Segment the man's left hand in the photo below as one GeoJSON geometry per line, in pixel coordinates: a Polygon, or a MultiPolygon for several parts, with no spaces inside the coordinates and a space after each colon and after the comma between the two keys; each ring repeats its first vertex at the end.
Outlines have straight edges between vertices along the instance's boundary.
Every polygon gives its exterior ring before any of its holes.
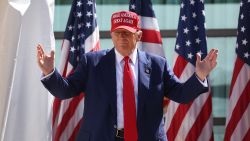
{"type": "Polygon", "coordinates": [[[196,71],[195,69],[196,74],[199,78],[199,79],[203,81],[207,76],[215,67],[217,65],[217,61],[218,51],[217,49],[212,49],[212,51],[211,49],[209,53],[201,62],[201,56],[198,52],[196,55],[197,58],[196,63],[196,71]]]}

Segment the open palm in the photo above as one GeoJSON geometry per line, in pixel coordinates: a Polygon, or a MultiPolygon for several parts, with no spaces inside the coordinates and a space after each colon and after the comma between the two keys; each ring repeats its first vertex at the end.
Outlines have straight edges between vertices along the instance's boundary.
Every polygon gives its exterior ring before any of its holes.
{"type": "Polygon", "coordinates": [[[196,67],[196,73],[198,77],[202,80],[204,80],[210,72],[214,69],[217,64],[217,60],[218,50],[216,49],[212,49],[212,51],[211,49],[209,53],[201,62],[201,58],[200,54],[197,54],[196,67]]]}
{"type": "Polygon", "coordinates": [[[44,50],[43,49],[42,45],[38,44],[37,47],[37,58],[38,64],[44,75],[46,75],[50,73],[54,70],[54,61],[55,57],[53,49],[50,53],[50,55],[45,54],[44,50]]]}

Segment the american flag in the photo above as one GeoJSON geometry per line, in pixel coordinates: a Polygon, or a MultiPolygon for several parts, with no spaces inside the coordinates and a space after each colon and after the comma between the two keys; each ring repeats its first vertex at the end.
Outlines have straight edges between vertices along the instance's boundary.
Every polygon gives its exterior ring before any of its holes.
{"type": "MultiPolygon", "coordinates": [[[[152,53],[165,57],[162,43],[162,39],[159,28],[157,18],[156,18],[152,3],[152,1],[150,0],[130,0],[129,9],[131,11],[137,13],[140,17],[140,26],[143,33],[142,36],[141,40],[138,44],[138,47],[142,50],[147,52],[152,53]]],[[[164,106],[168,106],[167,105],[169,102],[169,100],[165,99],[164,102],[164,106]]],[[[166,135],[160,135],[159,136],[163,137],[166,135]]],[[[162,126],[164,125],[159,125],[162,126]]]]}
{"type": "MultiPolygon", "coordinates": [[[[59,70],[63,77],[67,76],[73,72],[77,65],[81,55],[87,52],[92,51],[99,50],[100,46],[99,41],[99,30],[97,25],[96,14],[96,5],[95,0],[73,0],[72,5],[67,24],[64,34],[64,39],[62,44],[60,61],[59,70]]],[[[52,119],[53,141],[74,141],[78,132],[80,124],[82,120],[84,105],[84,94],[79,95],[81,96],[76,97],[66,100],[60,100],[56,98],[53,103],[53,114],[52,119]]]]}
{"type": "MultiPolygon", "coordinates": [[[[180,12],[176,43],[175,48],[175,64],[173,69],[176,76],[183,82],[187,80],[195,71],[196,53],[201,53],[202,60],[207,54],[206,32],[205,29],[205,17],[204,0],[182,0],[180,7],[180,12]]],[[[165,115],[166,119],[166,123],[167,137],[169,141],[212,141],[213,137],[212,124],[213,126],[212,117],[212,99],[210,91],[209,92],[202,94],[192,102],[188,104],[179,104],[172,101],[168,104],[168,108],[165,115]]]]}
{"type": "Polygon", "coordinates": [[[250,0],[241,0],[240,5],[240,11],[238,21],[238,30],[236,48],[236,53],[237,55],[234,68],[231,84],[229,98],[227,114],[226,121],[226,128],[224,140],[227,141],[250,141],[250,0]]]}
{"type": "Polygon", "coordinates": [[[145,51],[148,52],[157,54],[163,57],[165,56],[164,53],[164,51],[162,45],[162,39],[161,37],[157,19],[156,20],[155,14],[153,9],[151,0],[130,0],[129,10],[136,13],[140,16],[140,26],[143,33],[142,36],[141,40],[138,45],[140,49],[145,51]]]}

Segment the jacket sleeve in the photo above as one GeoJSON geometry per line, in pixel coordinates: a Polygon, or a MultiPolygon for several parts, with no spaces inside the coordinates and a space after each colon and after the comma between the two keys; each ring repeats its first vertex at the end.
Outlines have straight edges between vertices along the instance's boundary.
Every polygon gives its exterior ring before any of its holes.
{"type": "Polygon", "coordinates": [[[53,74],[49,77],[41,80],[41,81],[45,87],[51,94],[60,99],[66,99],[79,95],[80,93],[85,91],[85,89],[87,81],[87,75],[88,77],[87,70],[87,60],[85,54],[81,59],[81,60],[74,72],[67,77],[65,78],[62,77],[56,69],[55,70],[53,74]]]}
{"type": "Polygon", "coordinates": [[[174,74],[172,70],[168,67],[167,63],[166,61],[164,68],[164,75],[163,73],[164,79],[164,92],[165,96],[174,101],[180,103],[188,103],[193,100],[201,94],[206,92],[208,91],[208,87],[205,87],[198,79],[195,74],[195,73],[186,81],[182,83],[179,80],[174,74]]]}

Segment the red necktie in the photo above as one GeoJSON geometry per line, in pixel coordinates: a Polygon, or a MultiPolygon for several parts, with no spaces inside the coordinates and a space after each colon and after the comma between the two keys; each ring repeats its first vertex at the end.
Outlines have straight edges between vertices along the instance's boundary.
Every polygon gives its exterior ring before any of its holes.
{"type": "Polygon", "coordinates": [[[134,90],[133,75],[129,65],[129,58],[127,55],[125,58],[124,56],[125,65],[124,63],[124,67],[123,86],[123,101],[124,119],[124,137],[125,141],[137,141],[138,137],[136,121],[136,110],[135,99],[134,90]]]}

